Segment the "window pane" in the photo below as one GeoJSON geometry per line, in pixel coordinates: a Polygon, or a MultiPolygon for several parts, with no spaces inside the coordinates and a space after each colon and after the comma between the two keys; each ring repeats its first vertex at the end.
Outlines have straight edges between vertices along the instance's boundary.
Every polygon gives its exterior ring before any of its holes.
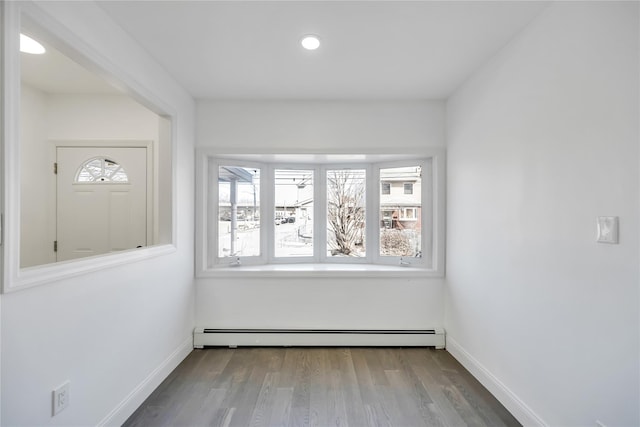
{"type": "Polygon", "coordinates": [[[385,195],[389,195],[391,191],[391,183],[389,182],[381,182],[381,194],[385,195]]]}
{"type": "Polygon", "coordinates": [[[422,205],[421,194],[421,181],[422,171],[420,166],[409,167],[387,168],[380,169],[380,181],[391,182],[391,190],[389,194],[382,194],[380,198],[380,256],[389,256],[422,257],[421,240],[421,209],[422,205]]]}
{"type": "Polygon", "coordinates": [[[259,210],[260,202],[259,198],[260,192],[260,170],[255,168],[248,168],[232,166],[219,166],[218,183],[219,196],[218,207],[219,219],[218,236],[218,257],[239,256],[260,256],[260,223],[259,210]]]}
{"type": "Polygon", "coordinates": [[[364,257],[366,253],[365,248],[365,233],[366,169],[336,169],[327,171],[327,249],[329,257],[334,256],[364,257]]]}
{"type": "Polygon", "coordinates": [[[111,183],[115,182],[120,183],[128,183],[128,177],[124,170],[117,162],[106,158],[95,158],[89,160],[82,164],[76,173],[75,183],[111,183]]]}
{"type": "Polygon", "coordinates": [[[275,257],[284,257],[313,256],[313,170],[275,169],[275,183],[275,257]]]}

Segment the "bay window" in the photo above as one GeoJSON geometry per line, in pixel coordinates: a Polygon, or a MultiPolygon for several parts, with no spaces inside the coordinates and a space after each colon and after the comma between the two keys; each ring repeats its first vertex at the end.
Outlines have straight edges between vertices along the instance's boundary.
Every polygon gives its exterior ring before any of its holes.
{"type": "Polygon", "coordinates": [[[383,264],[419,268],[441,274],[443,249],[443,173],[441,152],[417,159],[413,156],[361,155],[358,162],[351,161],[357,156],[347,155],[320,156],[316,155],[233,155],[217,156],[202,149],[198,170],[198,268],[200,276],[231,267],[250,265],[253,270],[261,265],[285,269],[287,265],[297,264],[318,265],[322,264],[371,266],[383,264]]]}

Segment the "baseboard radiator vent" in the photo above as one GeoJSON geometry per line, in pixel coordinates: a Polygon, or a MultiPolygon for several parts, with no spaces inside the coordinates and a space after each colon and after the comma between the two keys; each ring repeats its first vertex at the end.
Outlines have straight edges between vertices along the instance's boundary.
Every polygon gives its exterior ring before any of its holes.
{"type": "Polygon", "coordinates": [[[440,349],[445,349],[445,331],[441,328],[418,330],[332,330],[310,329],[225,329],[195,328],[194,333],[194,348],[202,348],[206,346],[223,346],[227,347],[250,346],[395,346],[402,347],[406,346],[433,347],[440,349]]]}

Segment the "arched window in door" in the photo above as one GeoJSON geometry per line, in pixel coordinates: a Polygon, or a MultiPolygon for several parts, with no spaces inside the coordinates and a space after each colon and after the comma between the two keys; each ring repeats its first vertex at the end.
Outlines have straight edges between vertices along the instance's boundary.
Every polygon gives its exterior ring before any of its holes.
{"type": "Polygon", "coordinates": [[[120,164],[113,160],[103,157],[97,157],[88,160],[81,165],[76,173],[75,180],[76,183],[127,183],[129,182],[127,174],[120,164]]]}

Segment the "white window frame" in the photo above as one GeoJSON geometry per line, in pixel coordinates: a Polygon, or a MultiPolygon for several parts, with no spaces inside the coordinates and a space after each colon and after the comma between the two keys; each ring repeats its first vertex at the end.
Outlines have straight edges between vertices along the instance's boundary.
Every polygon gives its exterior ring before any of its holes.
{"type": "Polygon", "coordinates": [[[371,229],[370,222],[373,218],[371,217],[373,205],[372,195],[375,198],[376,188],[372,179],[372,164],[368,163],[333,163],[320,166],[320,177],[322,192],[317,212],[320,217],[321,229],[321,238],[318,249],[320,253],[320,262],[325,263],[348,264],[363,264],[375,262],[372,255],[372,244],[374,236],[371,229]],[[336,169],[352,169],[365,170],[365,245],[365,257],[335,256],[328,256],[327,237],[327,171],[336,169]]]}
{"type": "Polygon", "coordinates": [[[406,195],[412,195],[414,192],[414,183],[412,182],[403,182],[403,194],[406,195]],[[410,185],[410,190],[408,193],[407,190],[407,185],[410,185]]]}
{"type": "Polygon", "coordinates": [[[264,205],[265,198],[268,197],[264,182],[264,178],[266,170],[265,164],[243,160],[220,158],[214,158],[209,158],[208,175],[209,182],[213,184],[209,186],[209,194],[207,214],[208,229],[210,232],[208,240],[207,238],[208,251],[211,255],[208,264],[210,268],[216,268],[229,266],[265,264],[267,258],[267,232],[268,228],[263,226],[263,222],[266,214],[266,209],[264,205]],[[260,214],[260,251],[259,255],[253,256],[231,256],[221,257],[218,250],[219,240],[219,187],[218,183],[219,169],[222,166],[227,166],[260,169],[260,204],[258,210],[260,214]]]}
{"type": "Polygon", "coordinates": [[[354,158],[354,155],[302,154],[220,154],[211,149],[200,148],[197,155],[197,180],[196,276],[201,277],[250,276],[301,277],[333,274],[379,272],[383,274],[415,274],[440,277],[444,276],[444,181],[444,149],[429,149],[419,155],[398,155],[390,154],[358,155],[358,162],[340,160],[354,158]],[[240,265],[217,257],[217,237],[216,222],[211,223],[208,218],[217,218],[218,212],[211,212],[212,200],[217,204],[217,177],[212,181],[210,169],[217,168],[222,164],[240,166],[259,167],[261,171],[261,200],[260,207],[261,229],[261,257],[240,257],[240,265]],[[409,258],[380,256],[380,168],[386,168],[419,165],[423,168],[421,188],[422,258],[409,258]],[[366,257],[331,257],[327,255],[327,189],[326,176],[327,170],[347,168],[367,170],[366,191],[366,257]],[[275,257],[275,169],[291,169],[314,170],[314,255],[307,257],[275,257]]]}
{"type": "Polygon", "coordinates": [[[302,263],[315,263],[320,262],[320,255],[318,252],[318,245],[316,242],[321,232],[320,226],[321,218],[318,218],[316,206],[318,202],[320,188],[320,174],[318,169],[318,165],[313,164],[295,163],[274,163],[267,166],[269,187],[273,191],[269,191],[267,196],[268,206],[274,209],[267,209],[267,216],[272,215],[266,219],[270,225],[267,236],[268,254],[269,263],[279,264],[302,263]],[[275,223],[275,170],[295,170],[309,170],[313,171],[313,240],[313,256],[284,257],[275,255],[275,246],[276,242],[274,237],[276,229],[275,223]]]}
{"type": "Polygon", "coordinates": [[[75,174],[74,183],[77,184],[129,184],[128,174],[119,162],[110,160],[103,156],[98,156],[87,160],[78,167],[75,174]],[[105,173],[105,168],[104,164],[108,161],[110,161],[117,165],[120,168],[109,176],[102,176],[97,177],[89,170],[88,165],[99,159],[101,166],[101,171],[105,173]],[[80,176],[84,170],[95,179],[92,180],[80,180],[80,176]],[[112,176],[116,176],[121,171],[125,178],[126,179],[117,181],[112,180],[112,176]],[[101,178],[98,181],[97,178],[101,178]]]}
{"type": "Polygon", "coordinates": [[[401,220],[408,221],[415,221],[418,219],[417,214],[417,208],[411,207],[403,207],[401,211],[402,214],[399,219],[401,220]],[[407,212],[409,212],[410,211],[414,213],[411,217],[407,216],[407,212]]]}
{"type": "Polygon", "coordinates": [[[391,189],[392,183],[389,181],[380,181],[380,194],[383,195],[390,195],[391,193],[391,189]],[[383,188],[385,187],[383,186],[387,186],[388,190],[388,192],[384,192],[383,188]]]}
{"type": "MultiPolygon", "coordinates": [[[[382,220],[380,206],[381,194],[376,199],[376,208],[377,222],[378,226],[375,231],[378,244],[376,254],[377,256],[375,262],[378,264],[416,266],[431,269],[435,264],[433,239],[434,227],[436,227],[433,196],[434,197],[433,191],[435,184],[435,168],[433,157],[424,157],[415,159],[375,163],[375,169],[377,182],[382,182],[380,178],[380,169],[393,168],[412,166],[420,166],[422,169],[421,186],[420,184],[421,196],[421,241],[422,257],[412,257],[384,256],[380,254],[380,242],[379,238],[380,230],[379,225],[382,220]]],[[[412,187],[415,194],[415,183],[412,181],[412,187]]],[[[405,217],[399,217],[398,220],[405,220],[405,217]]],[[[416,221],[417,217],[409,220],[416,221]]],[[[404,185],[408,182],[403,182],[403,191],[404,185]]],[[[404,190],[402,195],[405,195],[404,190]]]]}

